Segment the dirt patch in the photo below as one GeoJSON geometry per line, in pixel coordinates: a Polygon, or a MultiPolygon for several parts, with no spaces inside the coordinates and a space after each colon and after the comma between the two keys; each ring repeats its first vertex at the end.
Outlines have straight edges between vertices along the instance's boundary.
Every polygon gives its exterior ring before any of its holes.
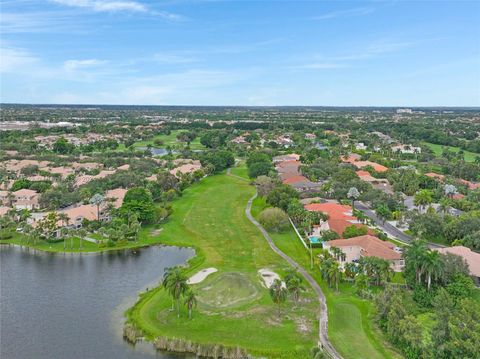
{"type": "Polygon", "coordinates": [[[160,234],[163,230],[163,228],[158,228],[160,229],[155,229],[150,232],[151,237],[152,236],[156,236],[160,235],[160,234]]]}

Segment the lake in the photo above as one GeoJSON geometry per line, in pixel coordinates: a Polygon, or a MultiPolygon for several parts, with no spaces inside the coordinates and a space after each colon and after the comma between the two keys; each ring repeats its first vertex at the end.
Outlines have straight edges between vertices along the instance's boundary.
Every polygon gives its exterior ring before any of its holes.
{"type": "Polygon", "coordinates": [[[175,354],[156,352],[151,343],[139,343],[134,347],[122,340],[123,312],[135,303],[138,293],[147,287],[151,288],[159,283],[165,268],[184,263],[194,255],[194,251],[186,248],[166,247],[157,246],[136,250],[114,251],[95,254],[52,254],[6,245],[0,245],[0,359],[18,359],[42,358],[49,359],[86,359],[93,358],[112,359],[185,358],[175,354]]]}

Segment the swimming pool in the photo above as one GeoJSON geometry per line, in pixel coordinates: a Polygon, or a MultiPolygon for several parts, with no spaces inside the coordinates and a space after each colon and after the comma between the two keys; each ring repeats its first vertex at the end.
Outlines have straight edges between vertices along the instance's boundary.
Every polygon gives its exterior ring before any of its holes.
{"type": "Polygon", "coordinates": [[[309,239],[312,244],[316,244],[321,243],[321,241],[320,237],[314,236],[309,236],[309,239]]]}

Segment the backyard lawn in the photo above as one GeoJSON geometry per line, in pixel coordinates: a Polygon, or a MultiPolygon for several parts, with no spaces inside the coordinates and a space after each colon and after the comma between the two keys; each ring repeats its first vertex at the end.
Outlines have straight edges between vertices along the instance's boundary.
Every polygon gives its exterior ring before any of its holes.
{"type": "MultiPolygon", "coordinates": [[[[143,294],[139,302],[127,312],[127,319],[143,330],[145,335],[151,339],[159,336],[182,338],[201,344],[221,344],[232,347],[240,346],[255,356],[265,356],[269,358],[308,358],[310,349],[318,341],[318,322],[316,317],[318,302],[312,290],[303,293],[301,303],[296,305],[290,300],[279,309],[272,301],[257,270],[267,268],[281,275],[289,268],[287,263],[273,252],[259,231],[250,223],[245,215],[245,208],[248,200],[254,193],[255,189],[242,179],[224,174],[206,178],[199,183],[185,190],[181,198],[173,202],[173,213],[158,237],[162,244],[194,247],[197,254],[187,270],[189,276],[205,268],[217,268],[218,272],[211,274],[202,282],[192,286],[198,297],[198,308],[194,310],[193,319],[189,320],[184,305],[179,319],[171,310],[171,299],[163,289],[159,288],[143,294]]],[[[237,174],[241,175],[241,170],[236,169],[237,174]]]]}

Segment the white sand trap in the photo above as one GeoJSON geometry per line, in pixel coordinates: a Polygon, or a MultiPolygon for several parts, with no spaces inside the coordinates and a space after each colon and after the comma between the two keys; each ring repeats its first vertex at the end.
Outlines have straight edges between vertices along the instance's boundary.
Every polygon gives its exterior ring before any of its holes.
{"type": "Polygon", "coordinates": [[[209,276],[209,275],[218,271],[216,268],[207,268],[198,272],[188,279],[187,283],[190,284],[197,284],[201,282],[209,276]]]}
{"type": "MultiPolygon", "coordinates": [[[[261,276],[264,282],[264,285],[266,288],[270,288],[276,279],[280,280],[280,276],[276,273],[270,270],[266,269],[260,269],[258,272],[261,276]]],[[[286,284],[282,281],[282,287],[286,288],[286,284]]]]}

